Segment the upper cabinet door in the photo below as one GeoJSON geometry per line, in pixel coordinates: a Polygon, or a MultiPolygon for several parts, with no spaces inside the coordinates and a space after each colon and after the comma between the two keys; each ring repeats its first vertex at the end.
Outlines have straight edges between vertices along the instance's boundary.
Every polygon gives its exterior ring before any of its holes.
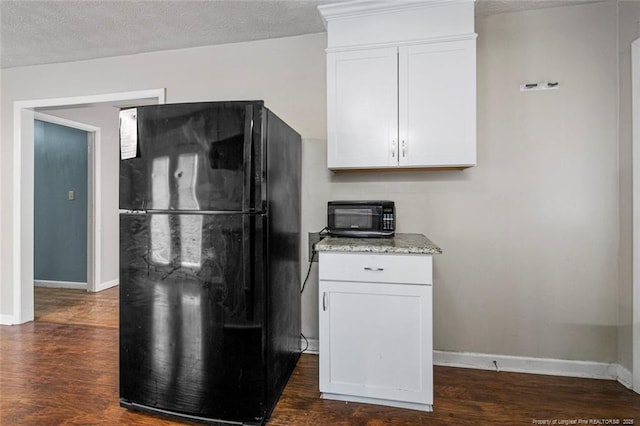
{"type": "Polygon", "coordinates": [[[397,47],[327,53],[328,123],[328,167],[333,169],[348,168],[376,168],[397,166],[398,151],[397,90],[397,47]]]}
{"type": "Polygon", "coordinates": [[[471,166],[476,164],[476,82],[475,39],[469,40],[403,46],[399,46],[399,134],[400,166],[415,167],[471,166]]]}

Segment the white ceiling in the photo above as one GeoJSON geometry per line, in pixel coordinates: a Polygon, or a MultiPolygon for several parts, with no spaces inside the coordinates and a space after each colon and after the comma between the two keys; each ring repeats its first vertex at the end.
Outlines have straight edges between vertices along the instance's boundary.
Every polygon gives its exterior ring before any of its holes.
{"type": "MultiPolygon", "coordinates": [[[[316,7],[320,4],[339,2],[335,0],[154,0],[146,1],[120,0],[0,0],[0,67],[5,68],[80,60],[139,53],[300,35],[326,31],[316,7]]],[[[552,7],[586,2],[581,0],[476,0],[476,15],[485,15],[529,9],[552,7]]]]}

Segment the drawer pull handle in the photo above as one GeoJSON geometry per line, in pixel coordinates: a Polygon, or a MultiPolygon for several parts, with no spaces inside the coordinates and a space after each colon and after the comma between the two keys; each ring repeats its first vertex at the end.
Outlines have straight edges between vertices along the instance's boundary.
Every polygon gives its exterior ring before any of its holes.
{"type": "Polygon", "coordinates": [[[383,271],[384,269],[385,268],[371,267],[364,267],[364,270],[371,271],[383,271]]]}

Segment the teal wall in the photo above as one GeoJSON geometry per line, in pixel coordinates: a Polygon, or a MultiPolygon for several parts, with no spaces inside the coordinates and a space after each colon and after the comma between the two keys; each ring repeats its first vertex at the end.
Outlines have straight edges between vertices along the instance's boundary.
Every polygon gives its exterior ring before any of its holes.
{"type": "Polygon", "coordinates": [[[35,148],[34,251],[34,276],[36,280],[87,282],[87,157],[88,133],[84,131],[36,120],[34,138],[35,148]],[[75,201],[68,200],[68,191],[75,191],[75,201]]]}

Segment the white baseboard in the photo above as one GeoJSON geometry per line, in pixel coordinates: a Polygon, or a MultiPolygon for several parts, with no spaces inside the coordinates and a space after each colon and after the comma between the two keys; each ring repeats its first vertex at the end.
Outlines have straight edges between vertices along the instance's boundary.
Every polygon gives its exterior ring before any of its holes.
{"type": "MultiPolygon", "coordinates": [[[[319,343],[318,339],[307,338],[308,344],[308,346],[304,353],[318,355],[319,353],[319,343]]],[[[307,343],[302,337],[300,338],[301,344],[301,349],[304,350],[307,345],[307,343]]]]}
{"type": "Polygon", "coordinates": [[[623,385],[629,389],[633,389],[633,376],[631,372],[627,369],[621,365],[617,365],[617,380],[623,385]]]}
{"type": "Polygon", "coordinates": [[[102,291],[115,286],[119,284],[119,279],[115,279],[110,281],[98,284],[95,291],[98,292],[102,291]]]}
{"type": "Polygon", "coordinates": [[[15,324],[14,317],[13,315],[0,315],[0,325],[11,325],[15,324]]]}
{"type": "MultiPolygon", "coordinates": [[[[461,352],[436,351],[432,352],[434,365],[440,366],[524,373],[599,379],[616,380],[628,388],[632,388],[632,376],[631,372],[618,364],[583,361],[511,356],[461,352]]],[[[319,354],[319,344],[318,339],[308,339],[309,344],[305,353],[314,354],[319,354]]],[[[301,347],[305,348],[306,342],[301,337],[301,347]]]]}
{"type": "Polygon", "coordinates": [[[74,289],[80,289],[87,290],[87,282],[76,282],[62,281],[40,280],[34,280],[34,285],[37,287],[61,288],[74,289]]]}
{"type": "Polygon", "coordinates": [[[618,380],[618,365],[607,363],[541,358],[523,357],[487,354],[438,351],[434,351],[434,365],[443,366],[514,372],[536,374],[563,376],[587,378],[618,380]]]}

